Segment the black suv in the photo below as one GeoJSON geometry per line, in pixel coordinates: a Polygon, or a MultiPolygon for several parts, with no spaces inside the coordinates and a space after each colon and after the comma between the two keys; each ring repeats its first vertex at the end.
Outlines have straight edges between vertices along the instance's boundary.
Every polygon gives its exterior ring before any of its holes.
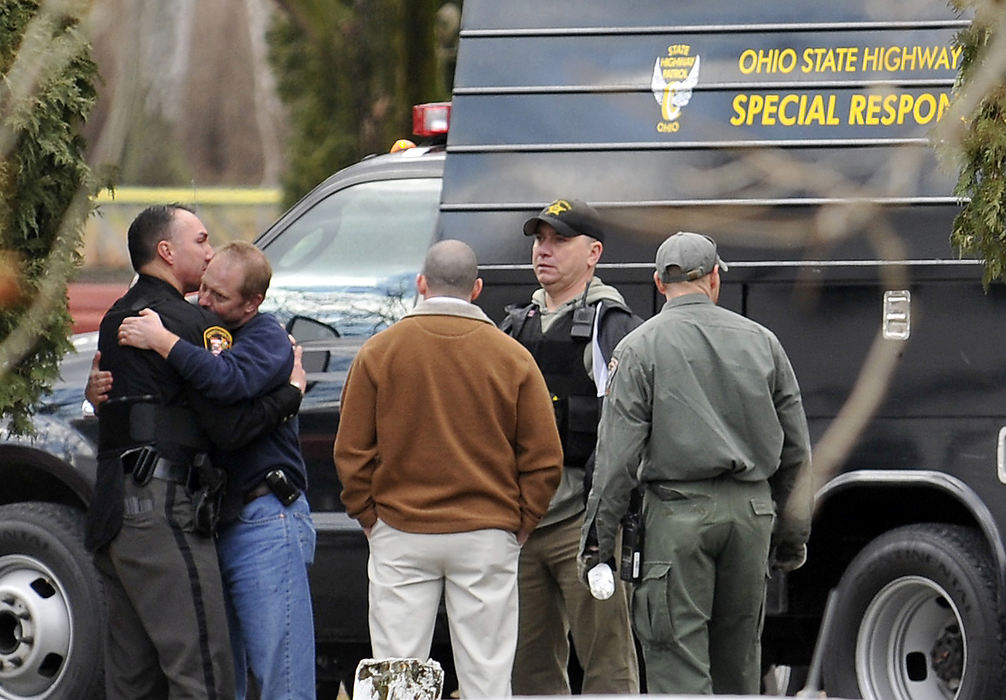
{"type": "MultiPolygon", "coordinates": [[[[301,444],[309,472],[309,497],[318,534],[316,559],[311,574],[316,630],[319,685],[349,681],[359,659],[369,656],[367,612],[366,541],[357,523],[345,515],[332,457],[342,383],[353,356],[364,340],[408,312],[415,300],[415,277],[436,229],[444,155],[439,147],[419,147],[367,159],[328,178],[285,214],[257,240],[273,265],[273,279],[264,309],[282,319],[305,345],[310,384],[300,412],[301,444]]],[[[0,441],[0,651],[0,696],[17,699],[68,698],[79,700],[103,697],[100,641],[105,623],[100,586],[89,555],[82,546],[83,515],[90,499],[95,470],[96,421],[82,394],[96,342],[96,333],[74,336],[78,351],[64,359],[61,379],[36,415],[37,438],[0,441]]],[[[443,631],[438,631],[437,644],[447,643],[443,631]]]]}

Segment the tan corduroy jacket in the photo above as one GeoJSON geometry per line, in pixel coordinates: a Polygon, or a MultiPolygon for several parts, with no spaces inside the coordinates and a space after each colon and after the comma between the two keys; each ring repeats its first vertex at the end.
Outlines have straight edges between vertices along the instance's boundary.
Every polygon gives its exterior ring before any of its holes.
{"type": "Polygon", "coordinates": [[[449,533],[495,528],[516,532],[532,530],[546,510],[561,476],[562,452],[548,390],[533,358],[520,344],[497,329],[477,306],[458,300],[436,297],[420,302],[412,313],[366,342],[352,364],[342,393],[341,418],[333,453],[343,487],[342,498],[348,514],[368,528],[379,518],[396,529],[416,533],[449,533]]]}

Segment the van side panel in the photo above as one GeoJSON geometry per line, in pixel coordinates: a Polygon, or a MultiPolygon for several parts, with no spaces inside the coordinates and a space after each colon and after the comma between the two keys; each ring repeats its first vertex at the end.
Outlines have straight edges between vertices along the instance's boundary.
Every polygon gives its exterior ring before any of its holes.
{"type": "Polygon", "coordinates": [[[622,290],[637,313],[648,318],[663,305],[652,284],[654,250],[668,234],[687,229],[714,235],[730,268],[723,276],[722,304],[762,323],[778,335],[795,366],[817,450],[829,442],[857,386],[878,390],[876,403],[861,411],[862,428],[822,482],[808,564],[774,589],[764,643],[767,657],[777,663],[808,663],[829,590],[842,584],[841,654],[824,660],[830,695],[893,697],[886,682],[972,699],[998,694],[1002,675],[977,657],[1003,658],[1002,630],[982,621],[1002,619],[1006,563],[1001,534],[1006,526],[1006,412],[1002,407],[1005,288],[999,283],[983,291],[981,261],[960,259],[948,241],[958,207],[953,166],[939,160],[930,140],[949,107],[962,53],[953,38],[970,21],[935,0],[740,4],[718,0],[688,4],[638,0],[614,10],[610,3],[467,0],[464,10],[437,235],[465,240],[476,249],[487,286],[479,303],[498,320],[506,303],[525,301],[535,286],[522,222],[556,197],[580,197],[595,205],[609,223],[599,275],[622,290]],[[880,347],[892,368],[879,380],[863,381],[867,359],[880,347]],[[908,643],[925,647],[885,659],[897,630],[920,630],[908,643]],[[935,660],[959,657],[958,635],[971,646],[964,670],[935,660]],[[906,603],[914,594],[943,597],[930,613],[906,603]],[[850,653],[858,638],[876,641],[872,652],[850,653]],[[898,567],[915,556],[938,566],[898,567]],[[857,582],[871,577],[878,589],[857,589],[857,582]],[[971,591],[993,581],[977,604],[971,591]],[[934,654],[944,644],[953,654],[934,654]]]}

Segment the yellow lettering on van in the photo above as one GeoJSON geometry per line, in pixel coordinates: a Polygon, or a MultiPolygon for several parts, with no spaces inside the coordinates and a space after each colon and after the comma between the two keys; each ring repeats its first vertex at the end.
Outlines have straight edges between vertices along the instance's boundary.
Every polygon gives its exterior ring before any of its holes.
{"type": "Polygon", "coordinates": [[[898,100],[898,106],[896,123],[900,125],[905,123],[905,118],[912,113],[915,102],[915,100],[911,94],[902,94],[898,100]]]}
{"type": "Polygon", "coordinates": [[[866,124],[869,125],[874,126],[879,124],[879,113],[882,102],[882,96],[880,95],[872,94],[867,97],[866,124]]]}
{"type": "Polygon", "coordinates": [[[863,47],[861,71],[884,71],[892,73],[918,71],[957,70],[963,48],[957,46],[953,47],[933,45],[928,46],[912,45],[895,46],[863,47]]]}
{"type": "Polygon", "coordinates": [[[883,97],[882,106],[884,114],[879,119],[880,123],[884,125],[890,125],[896,122],[899,124],[903,123],[905,97],[909,98],[909,104],[908,108],[910,112],[910,95],[902,95],[900,101],[897,95],[892,94],[883,97]]]}
{"type": "Polygon", "coordinates": [[[797,55],[794,49],[790,48],[772,49],[765,50],[745,49],[738,58],[738,68],[742,74],[761,73],[790,73],[797,64],[797,55]]]}
{"type": "Polygon", "coordinates": [[[762,125],[776,125],[776,118],[779,102],[779,94],[767,94],[764,99],[764,106],[762,120],[762,125]]]}
{"type": "Polygon", "coordinates": [[[899,69],[903,71],[915,70],[920,50],[919,46],[910,47],[902,47],[901,59],[899,69]]]}
{"type": "Polygon", "coordinates": [[[781,124],[785,126],[792,126],[796,124],[799,118],[800,106],[800,98],[795,94],[786,94],[779,102],[778,117],[781,124]],[[791,105],[796,105],[797,115],[791,115],[788,110],[791,105]]]}
{"type": "Polygon", "coordinates": [[[952,56],[952,69],[957,70],[959,66],[959,61],[963,50],[963,46],[955,46],[951,48],[952,56]]]}
{"type": "Polygon", "coordinates": [[[835,113],[837,100],[835,94],[828,95],[827,110],[827,116],[826,121],[827,125],[835,126],[841,123],[839,118],[835,113]]]}
{"type": "Polygon", "coordinates": [[[784,73],[789,73],[795,68],[797,60],[797,55],[795,50],[791,48],[786,48],[778,52],[778,58],[777,63],[778,71],[784,73]]]}
{"type": "Polygon", "coordinates": [[[877,70],[879,66],[881,52],[881,48],[864,47],[863,61],[862,66],[863,71],[877,70]]]}
{"type": "Polygon", "coordinates": [[[744,122],[746,110],[747,95],[739,94],[734,97],[732,104],[734,115],[729,119],[729,123],[734,126],[741,126],[744,122]]]}
{"type": "Polygon", "coordinates": [[[818,72],[848,72],[856,70],[858,59],[858,47],[840,47],[832,48],[810,47],[803,51],[801,71],[805,73],[818,72]]]}
{"type": "Polygon", "coordinates": [[[810,48],[806,48],[803,53],[803,62],[801,66],[801,72],[806,73],[812,72],[814,69],[814,53],[815,49],[810,48]]]}
{"type": "Polygon", "coordinates": [[[844,47],[836,50],[844,52],[844,58],[847,72],[854,72],[858,69],[859,51],[859,47],[844,47]]]}
{"type": "Polygon", "coordinates": [[[867,95],[858,93],[852,95],[850,100],[847,124],[857,126],[883,126],[902,125],[909,122],[919,125],[927,125],[941,120],[950,103],[949,93],[924,93],[917,96],[907,93],[891,93],[886,95],[872,94],[867,95]]]}
{"type": "Polygon", "coordinates": [[[811,100],[809,107],[806,114],[806,118],[803,124],[810,125],[816,123],[824,126],[826,118],[824,101],[821,95],[814,95],[811,100]]]}
{"type": "Polygon", "coordinates": [[[941,121],[946,109],[949,108],[950,102],[950,96],[946,93],[940,93],[938,101],[936,121],[941,121]]]}
{"type": "Polygon", "coordinates": [[[751,94],[749,98],[747,114],[745,124],[749,126],[753,124],[755,116],[756,116],[762,113],[765,100],[761,95],[751,94]]]}
{"type": "Polygon", "coordinates": [[[856,93],[852,95],[850,102],[848,121],[849,125],[864,125],[863,111],[866,105],[866,99],[864,95],[856,93]]]}
{"type": "Polygon", "coordinates": [[[835,126],[842,123],[837,113],[838,102],[836,94],[823,94],[769,93],[764,95],[752,94],[737,94],[732,101],[734,113],[729,121],[732,126],[750,126],[756,123],[766,126],[782,125],[786,127],[799,126],[835,126]]]}
{"type": "Polygon", "coordinates": [[[742,74],[747,75],[753,72],[757,63],[757,53],[752,49],[746,49],[739,54],[738,63],[738,68],[742,74]]]}
{"type": "Polygon", "coordinates": [[[901,47],[893,46],[881,50],[884,52],[883,65],[884,69],[891,72],[897,72],[900,70],[902,53],[901,47]]]}
{"type": "Polygon", "coordinates": [[[913,112],[913,116],[917,124],[928,124],[942,115],[942,110],[938,107],[936,99],[932,94],[926,93],[919,96],[915,101],[913,112]]]}
{"type": "Polygon", "coordinates": [[[937,55],[936,61],[933,64],[935,68],[949,70],[950,68],[950,62],[947,49],[944,47],[937,55]]]}

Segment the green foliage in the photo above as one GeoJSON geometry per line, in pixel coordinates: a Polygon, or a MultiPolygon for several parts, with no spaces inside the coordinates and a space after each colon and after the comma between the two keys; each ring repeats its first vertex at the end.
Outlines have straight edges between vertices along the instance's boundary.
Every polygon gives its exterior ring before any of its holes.
{"type": "Polygon", "coordinates": [[[74,1],[40,3],[27,0],[7,0],[0,5],[0,141],[0,249],[8,263],[0,272],[9,287],[16,282],[20,294],[7,298],[0,311],[0,409],[12,433],[31,433],[30,417],[39,398],[57,378],[60,358],[73,347],[68,340],[71,324],[66,302],[66,280],[81,263],[79,251],[84,221],[92,210],[87,188],[95,189],[83,156],[85,145],[77,130],[95,102],[96,65],[91,61],[89,44],[76,25],[88,4],[74,1]]]}
{"type": "MultiPolygon", "coordinates": [[[[967,125],[959,150],[959,174],[955,192],[964,202],[961,210],[955,219],[951,235],[951,243],[962,256],[972,256],[985,260],[983,284],[987,287],[992,280],[1003,278],[1006,271],[1006,157],[1006,87],[1000,81],[996,88],[983,96],[973,113],[965,117],[967,125]]],[[[971,25],[958,32],[955,41],[963,49],[960,70],[955,91],[959,94],[972,83],[980,71],[992,69],[1002,76],[1003,66],[986,66],[986,50],[1003,16],[1004,3],[981,0],[952,0],[952,6],[961,11],[975,9],[975,17],[971,25]]]]}
{"type": "Polygon", "coordinates": [[[435,22],[443,0],[284,0],[269,33],[270,59],[277,77],[279,95],[288,107],[292,125],[289,145],[288,170],[282,186],[287,207],[328,175],[370,153],[386,152],[395,140],[411,135],[411,105],[450,98],[450,84],[439,69],[435,22]]]}

